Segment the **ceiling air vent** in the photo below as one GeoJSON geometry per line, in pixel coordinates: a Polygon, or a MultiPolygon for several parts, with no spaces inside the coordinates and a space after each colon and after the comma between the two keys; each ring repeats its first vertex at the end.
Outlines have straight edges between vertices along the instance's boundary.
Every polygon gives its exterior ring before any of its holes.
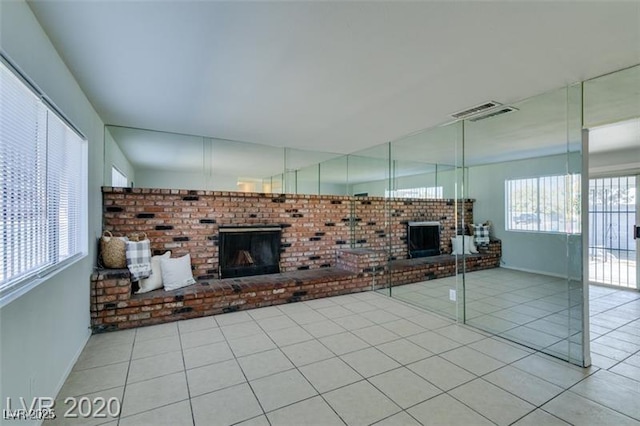
{"type": "Polygon", "coordinates": [[[456,119],[465,119],[469,117],[491,109],[496,107],[502,105],[501,103],[494,101],[489,101],[484,103],[453,114],[451,115],[456,119]]]}
{"type": "Polygon", "coordinates": [[[474,122],[486,119],[505,114],[516,111],[519,109],[509,106],[505,106],[488,112],[484,114],[479,114],[467,120],[474,122]]]}

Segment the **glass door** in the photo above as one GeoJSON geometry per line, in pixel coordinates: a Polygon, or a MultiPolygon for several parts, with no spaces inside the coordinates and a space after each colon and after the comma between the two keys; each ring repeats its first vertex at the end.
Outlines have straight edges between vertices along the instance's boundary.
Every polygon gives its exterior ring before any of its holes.
{"type": "Polygon", "coordinates": [[[638,215],[640,211],[638,207],[639,200],[637,196],[638,176],[621,176],[594,179],[590,179],[589,192],[589,278],[591,282],[625,288],[636,289],[640,288],[637,270],[638,260],[638,248],[639,240],[637,235],[638,215]]]}

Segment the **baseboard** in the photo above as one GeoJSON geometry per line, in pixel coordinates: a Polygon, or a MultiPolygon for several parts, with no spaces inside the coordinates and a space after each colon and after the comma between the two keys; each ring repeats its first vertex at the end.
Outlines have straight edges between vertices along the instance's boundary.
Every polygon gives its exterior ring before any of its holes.
{"type": "Polygon", "coordinates": [[[506,266],[502,265],[501,268],[523,272],[532,273],[540,275],[548,276],[552,277],[557,278],[567,279],[567,276],[560,274],[549,273],[549,272],[531,269],[526,268],[522,268],[510,266],[506,266]]]}
{"type": "Polygon", "coordinates": [[[591,281],[589,281],[589,285],[592,285],[600,287],[609,288],[613,290],[628,291],[639,292],[640,290],[640,289],[636,288],[625,287],[613,285],[614,284],[609,284],[591,281]]]}

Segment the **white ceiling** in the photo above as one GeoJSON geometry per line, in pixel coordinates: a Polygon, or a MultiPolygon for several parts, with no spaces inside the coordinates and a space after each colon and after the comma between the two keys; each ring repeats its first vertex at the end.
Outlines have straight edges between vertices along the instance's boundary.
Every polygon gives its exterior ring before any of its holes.
{"type": "Polygon", "coordinates": [[[509,103],[640,62],[640,2],[282,2],[155,1],[48,1],[28,1],[33,11],[106,124],[111,124],[322,151],[349,153],[394,139],[449,120],[448,114],[490,99],[509,103]]]}

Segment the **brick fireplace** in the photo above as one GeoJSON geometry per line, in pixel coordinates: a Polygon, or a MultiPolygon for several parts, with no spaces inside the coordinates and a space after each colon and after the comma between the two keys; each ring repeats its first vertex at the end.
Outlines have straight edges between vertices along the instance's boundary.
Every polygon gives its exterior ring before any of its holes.
{"type": "Polygon", "coordinates": [[[231,226],[219,228],[219,278],[228,278],[279,273],[280,269],[279,264],[280,260],[281,226],[257,225],[255,226],[231,226]]]}
{"type": "MultiPolygon", "coordinates": [[[[451,253],[450,240],[457,232],[454,200],[385,199],[381,197],[319,196],[288,194],[284,195],[207,191],[103,187],[103,227],[118,236],[144,231],[150,239],[152,251],[157,255],[171,249],[173,257],[191,254],[195,279],[219,279],[221,230],[228,227],[253,226],[269,226],[281,229],[280,272],[326,268],[336,265],[336,250],[354,248],[388,251],[391,260],[408,258],[407,237],[407,225],[409,221],[434,221],[440,223],[440,253],[451,253]]],[[[458,215],[464,215],[465,223],[473,223],[473,199],[458,203],[458,215]]]]}

